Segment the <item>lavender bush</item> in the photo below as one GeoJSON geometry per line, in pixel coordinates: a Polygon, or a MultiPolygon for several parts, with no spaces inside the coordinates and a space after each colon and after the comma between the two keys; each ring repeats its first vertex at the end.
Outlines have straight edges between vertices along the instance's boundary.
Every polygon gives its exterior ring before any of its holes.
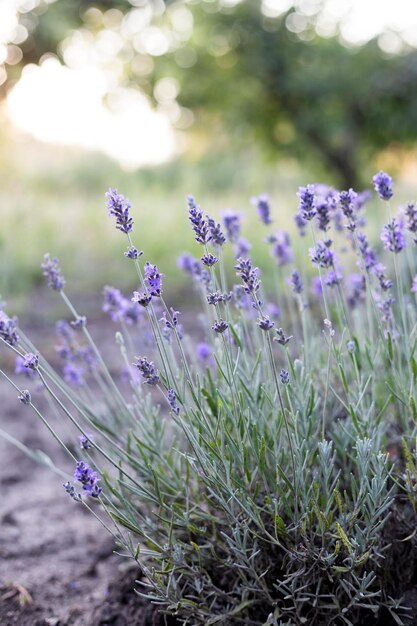
{"type": "Polygon", "coordinates": [[[250,624],[255,626],[348,625],[407,622],[407,607],[400,598],[412,584],[415,565],[417,508],[416,395],[416,257],[417,207],[411,203],[392,215],[393,180],[381,171],[373,180],[380,202],[382,235],[373,248],[366,233],[365,205],[371,194],[311,184],[299,189],[295,218],[302,240],[294,250],[289,234],[274,228],[273,208],[266,194],[252,200],[265,228],[266,243],[271,246],[272,266],[262,274],[249,255],[249,243],[240,237],[240,214],[227,210],[221,224],[205,213],[191,196],[187,197],[189,221],[200,250],[200,260],[186,253],[177,260],[202,298],[202,329],[192,328],[196,341],[187,334],[187,317],[166,304],[164,298],[164,274],[134,246],[132,204],[113,188],[106,194],[108,212],[127,241],[126,257],[137,273],[138,289],[128,299],[115,288],[105,287],[103,308],[119,326],[115,340],[124,364],[121,381],[111,374],[90,333],[86,318],[79,314],[68,299],[58,261],[46,254],[42,268],[49,284],[65,301],[73,319],[57,323],[62,374],[51,367],[3,309],[0,313],[0,339],[17,357],[16,376],[24,376],[28,384],[41,385],[79,435],[78,453],[64,441],[37,407],[35,392],[4,371],[23,405],[30,406],[72,458],[75,473],[63,486],[76,506],[85,506],[101,521],[127,555],[139,564],[144,575],[137,589],[165,611],[187,625],[250,624]],[[233,247],[235,283],[230,285],[231,268],[223,256],[227,245],[233,247]],[[264,283],[270,277],[276,293],[268,294],[264,283]]]}

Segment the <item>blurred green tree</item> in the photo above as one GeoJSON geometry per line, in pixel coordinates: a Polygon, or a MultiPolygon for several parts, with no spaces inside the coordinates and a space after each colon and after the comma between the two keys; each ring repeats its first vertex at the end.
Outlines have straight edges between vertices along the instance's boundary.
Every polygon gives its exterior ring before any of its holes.
{"type": "MultiPolygon", "coordinates": [[[[360,186],[362,169],[378,151],[394,144],[413,146],[417,138],[417,52],[410,49],[399,55],[384,55],[375,40],[359,47],[345,47],[337,37],[325,38],[317,36],[313,17],[298,35],[288,29],[289,20],[298,14],[295,7],[276,17],[264,15],[261,0],[245,0],[232,4],[214,0],[193,0],[183,5],[192,13],[194,25],[189,37],[172,37],[167,53],[153,56],[153,71],[139,80],[140,87],[154,98],[157,82],[166,77],[175,78],[179,83],[178,103],[194,112],[196,129],[211,140],[218,133],[220,147],[226,136],[230,146],[241,150],[256,141],[272,155],[294,155],[300,159],[308,158],[334,171],[338,183],[345,187],[360,186]]],[[[89,6],[104,12],[116,9],[126,14],[152,8],[155,24],[174,30],[170,9],[175,2],[123,0],[58,0],[37,17],[37,26],[32,36],[23,45],[23,63],[37,61],[45,52],[59,50],[60,43],[70,30],[82,26],[94,31],[105,27],[105,23],[86,21],[89,6]]],[[[146,56],[146,51],[134,49],[132,55],[126,55],[126,45],[122,52],[125,69],[123,81],[128,84],[138,83],[138,75],[134,70],[136,58],[146,56]]]]}

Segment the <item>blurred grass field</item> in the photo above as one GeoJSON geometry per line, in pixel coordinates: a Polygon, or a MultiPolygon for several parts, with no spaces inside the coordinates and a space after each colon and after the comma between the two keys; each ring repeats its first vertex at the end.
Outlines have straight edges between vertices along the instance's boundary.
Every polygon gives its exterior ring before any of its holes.
{"type": "MultiPolygon", "coordinates": [[[[135,246],[144,251],[144,259],[156,264],[166,275],[166,291],[171,292],[184,289],[187,278],[176,268],[176,258],[185,251],[201,255],[188,224],[185,197],[191,192],[205,210],[217,218],[226,207],[241,211],[245,216],[242,235],[250,240],[254,247],[254,259],[261,267],[270,265],[268,245],[260,245],[267,233],[264,225],[259,222],[250,198],[266,191],[270,196],[275,228],[283,228],[295,233],[293,215],[297,207],[296,189],[318,178],[294,161],[266,163],[256,151],[235,156],[225,153],[213,154],[197,159],[182,157],[163,165],[131,172],[125,171],[115,162],[97,153],[83,151],[79,149],[42,144],[21,135],[2,122],[0,134],[0,205],[1,219],[0,242],[0,294],[18,310],[26,306],[31,293],[43,280],[39,266],[45,252],[58,256],[70,293],[100,293],[103,285],[108,284],[127,290],[137,287],[133,269],[123,256],[127,243],[107,216],[104,194],[109,187],[115,187],[132,201],[133,209],[135,246]]],[[[417,194],[410,177],[396,185],[396,204],[412,200],[417,194]]],[[[374,202],[368,211],[372,219],[382,209],[374,202]]],[[[305,248],[298,254],[305,259],[307,255],[305,248]]],[[[323,170],[322,182],[334,182],[327,179],[323,170]]]]}

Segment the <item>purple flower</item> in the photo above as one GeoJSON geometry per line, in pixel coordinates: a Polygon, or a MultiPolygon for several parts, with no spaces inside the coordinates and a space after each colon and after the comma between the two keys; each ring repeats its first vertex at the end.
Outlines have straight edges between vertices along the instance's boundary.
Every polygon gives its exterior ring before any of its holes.
{"type": "Polygon", "coordinates": [[[24,360],[21,356],[17,356],[15,362],[15,373],[18,374],[23,374],[26,378],[31,379],[36,378],[37,374],[36,373],[33,369],[29,368],[24,365],[24,360]]]}
{"type": "Polygon", "coordinates": [[[358,194],[351,188],[347,191],[343,191],[339,192],[338,199],[339,204],[341,209],[343,213],[347,218],[351,219],[357,206],[357,202],[358,194]]]}
{"type": "Polygon", "coordinates": [[[279,375],[280,377],[281,383],[285,385],[289,384],[289,374],[285,369],[281,369],[281,371],[279,375]]]}
{"type": "Polygon", "coordinates": [[[172,412],[176,415],[178,415],[180,411],[180,407],[178,404],[176,395],[174,390],[172,389],[168,389],[167,394],[168,401],[171,407],[172,412]]]}
{"type": "Polygon", "coordinates": [[[291,274],[290,281],[290,282],[293,287],[293,292],[299,294],[303,293],[303,285],[300,274],[297,270],[293,270],[291,274]]]}
{"type": "Polygon", "coordinates": [[[273,302],[269,302],[266,306],[266,311],[269,316],[278,319],[281,315],[281,310],[279,306],[277,304],[273,302]]]}
{"type": "Polygon", "coordinates": [[[374,184],[374,187],[379,196],[383,200],[389,200],[393,196],[392,185],[392,179],[389,175],[382,171],[374,176],[372,180],[374,184]]]}
{"type": "Polygon", "coordinates": [[[241,279],[245,286],[244,289],[247,294],[255,294],[260,287],[260,283],[258,279],[258,268],[253,268],[251,259],[238,258],[238,263],[233,267],[237,270],[237,274],[241,279]]]}
{"type": "Polygon", "coordinates": [[[367,270],[373,267],[377,262],[375,253],[371,247],[365,234],[363,233],[358,233],[357,238],[359,246],[359,251],[363,261],[365,269],[367,270]]]}
{"type": "Polygon", "coordinates": [[[332,266],[334,262],[334,256],[333,252],[329,248],[329,242],[319,241],[314,248],[310,248],[309,253],[312,261],[315,266],[323,268],[328,268],[332,266]]]}
{"type": "Polygon", "coordinates": [[[301,212],[299,211],[295,214],[294,219],[295,222],[300,235],[300,236],[304,237],[306,233],[307,220],[305,220],[301,212]]]}
{"type": "Polygon", "coordinates": [[[212,267],[216,262],[217,264],[218,259],[217,257],[210,253],[206,254],[201,257],[202,264],[208,267],[212,267]]]}
{"type": "Polygon", "coordinates": [[[63,369],[63,376],[65,381],[70,385],[75,387],[79,387],[84,386],[85,382],[82,368],[74,363],[70,362],[66,363],[63,369]]]}
{"type": "Polygon", "coordinates": [[[240,218],[239,214],[231,210],[227,210],[222,213],[222,219],[228,240],[233,243],[236,243],[239,237],[240,231],[240,218]]]}
{"type": "Polygon", "coordinates": [[[256,206],[259,217],[264,224],[267,225],[271,224],[272,222],[270,215],[271,209],[270,210],[269,198],[267,194],[262,194],[257,198],[255,197],[250,200],[256,206]]]}
{"type": "Polygon", "coordinates": [[[86,435],[88,436],[80,435],[79,438],[80,448],[85,450],[90,449],[94,446],[93,445],[91,441],[94,437],[94,435],[90,434],[86,435]]]}
{"type": "Polygon", "coordinates": [[[86,462],[80,461],[76,463],[76,468],[74,474],[74,478],[83,485],[83,490],[89,495],[93,497],[97,497],[101,494],[102,490],[98,485],[99,479],[98,475],[86,462]]]}
{"type": "Polygon", "coordinates": [[[173,307],[170,307],[171,314],[170,315],[165,311],[163,312],[162,316],[159,321],[163,323],[167,328],[172,330],[173,329],[178,326],[178,317],[180,314],[180,312],[173,309],[173,307]],[[167,317],[167,313],[169,316],[170,317],[167,317]]]}
{"type": "Polygon", "coordinates": [[[376,276],[379,282],[380,286],[383,291],[387,291],[392,288],[393,282],[386,276],[385,271],[386,269],[384,265],[380,263],[378,263],[373,266],[372,271],[376,276]]]}
{"type": "Polygon", "coordinates": [[[144,268],[145,282],[147,283],[150,296],[160,297],[162,290],[162,278],[165,274],[160,274],[158,270],[156,265],[152,265],[147,261],[144,268]]]}
{"type": "Polygon", "coordinates": [[[198,358],[203,361],[206,362],[212,359],[213,349],[209,344],[203,342],[199,343],[198,342],[196,349],[198,358]]]}
{"type": "Polygon", "coordinates": [[[309,221],[316,215],[315,195],[315,186],[310,184],[305,187],[300,187],[297,194],[300,200],[299,208],[299,212],[304,220],[309,221]]]}
{"type": "Polygon", "coordinates": [[[41,264],[41,268],[43,271],[43,275],[47,278],[48,282],[48,286],[57,291],[62,291],[65,285],[65,280],[58,265],[58,259],[55,257],[51,258],[49,254],[45,254],[43,263],[41,264]]]}
{"type": "Polygon", "coordinates": [[[74,486],[68,481],[63,485],[63,486],[65,490],[70,496],[73,500],[79,502],[82,500],[81,495],[76,493],[74,486]]]}
{"type": "Polygon", "coordinates": [[[147,307],[150,303],[152,299],[152,297],[149,293],[145,291],[141,292],[134,291],[133,293],[133,297],[131,299],[132,302],[137,303],[141,306],[143,307],[147,307]]]}
{"type": "Polygon", "coordinates": [[[222,294],[222,293],[218,291],[216,292],[212,292],[207,294],[206,299],[207,297],[207,303],[211,305],[216,305],[221,302],[226,301],[228,297],[227,294],[222,294]]]}
{"type": "Polygon", "coordinates": [[[276,331],[277,336],[273,340],[279,343],[279,344],[284,346],[285,345],[292,339],[292,336],[286,336],[282,328],[276,329],[276,331]]]}
{"type": "Polygon", "coordinates": [[[326,200],[317,202],[316,208],[316,212],[317,224],[319,229],[325,232],[329,229],[330,219],[330,212],[328,204],[326,200]]]}
{"type": "Polygon", "coordinates": [[[155,385],[159,383],[160,379],[158,372],[153,362],[148,360],[146,357],[136,357],[136,361],[133,365],[138,369],[144,379],[144,383],[151,385],[155,385]]]}
{"type": "Polygon", "coordinates": [[[210,241],[212,237],[210,233],[209,226],[207,220],[203,215],[203,213],[199,206],[197,205],[193,196],[189,195],[187,199],[189,214],[189,219],[192,225],[195,235],[195,240],[199,243],[204,245],[210,241]]]}
{"type": "Polygon", "coordinates": [[[405,248],[406,242],[404,232],[404,227],[403,223],[396,218],[393,218],[388,224],[384,226],[381,235],[381,239],[386,249],[392,252],[397,253],[401,252],[405,248]]]}
{"type": "Polygon", "coordinates": [[[272,252],[278,262],[278,266],[283,266],[287,264],[293,260],[293,256],[290,237],[288,233],[282,230],[278,230],[275,234],[269,237],[267,241],[272,244],[272,252]]]}
{"type": "Polygon", "coordinates": [[[320,276],[316,276],[312,278],[311,285],[311,290],[314,296],[319,299],[322,295],[323,291],[320,276]]]}
{"type": "Polygon", "coordinates": [[[325,284],[330,287],[332,287],[338,284],[342,278],[342,275],[338,272],[334,270],[330,270],[327,274],[324,279],[325,284]]]}
{"type": "Polygon", "coordinates": [[[228,328],[228,323],[221,319],[220,320],[216,320],[212,326],[212,329],[218,334],[223,334],[228,328]]]}
{"type": "Polygon", "coordinates": [[[18,396],[18,400],[23,404],[25,405],[29,405],[31,402],[31,395],[29,391],[27,390],[22,390],[21,393],[22,394],[18,396]]]}
{"type": "Polygon", "coordinates": [[[87,318],[84,316],[76,316],[78,317],[74,320],[70,321],[70,325],[77,330],[84,328],[87,324],[87,318]]]}
{"type": "Polygon", "coordinates": [[[127,302],[119,290],[110,286],[105,286],[103,292],[104,300],[102,309],[105,313],[109,313],[112,321],[117,322],[122,321],[124,317],[127,306],[127,302]]]}
{"type": "Polygon", "coordinates": [[[28,353],[24,355],[23,360],[23,367],[33,370],[37,369],[39,365],[39,356],[32,353],[28,353]]]}
{"type": "Polygon", "coordinates": [[[252,247],[250,243],[247,239],[241,237],[240,236],[235,245],[235,258],[246,257],[249,253],[252,247]]]}
{"type": "MultiPolygon", "coordinates": [[[[414,203],[409,203],[405,211],[406,216],[407,220],[406,226],[409,231],[415,234],[417,233],[417,209],[414,203]]],[[[416,239],[413,240],[417,243],[416,239]]]]}
{"type": "Polygon", "coordinates": [[[215,222],[215,220],[207,216],[207,222],[211,238],[211,244],[215,246],[221,246],[227,241],[221,229],[221,225],[215,222]]]}
{"type": "Polygon", "coordinates": [[[123,254],[128,258],[134,260],[135,260],[141,256],[143,255],[143,251],[138,251],[134,246],[130,246],[126,252],[123,254]]]}
{"type": "Polygon", "coordinates": [[[109,188],[105,195],[107,198],[107,207],[109,215],[116,217],[116,228],[127,234],[132,231],[133,225],[133,220],[129,215],[129,211],[131,207],[129,200],[122,195],[118,193],[116,189],[109,188]]]}
{"type": "Polygon", "coordinates": [[[363,300],[365,292],[366,286],[366,281],[364,276],[357,273],[353,273],[347,276],[348,291],[347,300],[350,307],[353,308],[361,301],[363,300]]]}
{"type": "Polygon", "coordinates": [[[274,327],[275,323],[270,320],[268,316],[264,316],[264,317],[258,319],[257,325],[264,331],[266,332],[270,330],[274,327]]]}

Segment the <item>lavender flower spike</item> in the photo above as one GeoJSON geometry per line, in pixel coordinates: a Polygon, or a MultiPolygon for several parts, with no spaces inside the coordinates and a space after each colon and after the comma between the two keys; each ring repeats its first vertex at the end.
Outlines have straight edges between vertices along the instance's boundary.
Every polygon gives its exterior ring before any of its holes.
{"type": "Polygon", "coordinates": [[[300,198],[299,211],[303,219],[309,221],[316,215],[315,194],[314,196],[315,189],[314,185],[310,184],[305,187],[300,187],[297,196],[300,198]]]}
{"type": "Polygon", "coordinates": [[[40,267],[43,271],[43,275],[47,278],[48,282],[48,286],[57,291],[62,291],[65,285],[65,280],[58,265],[58,259],[55,257],[51,258],[49,253],[44,255],[44,260],[40,267]]]}
{"type": "Polygon", "coordinates": [[[108,199],[106,205],[110,216],[114,216],[116,219],[116,228],[127,234],[132,231],[133,225],[133,219],[129,216],[129,211],[131,208],[131,204],[127,198],[126,198],[115,189],[110,188],[105,195],[108,199]]]}
{"type": "Polygon", "coordinates": [[[300,275],[298,271],[297,270],[293,270],[291,274],[290,281],[290,282],[293,287],[293,292],[297,294],[301,294],[303,291],[303,283],[300,275]]]}
{"type": "Polygon", "coordinates": [[[388,224],[384,226],[381,235],[381,239],[386,249],[392,252],[397,253],[401,252],[405,248],[406,242],[404,232],[404,227],[403,223],[396,218],[393,218],[388,224]]]}
{"type": "Polygon", "coordinates": [[[251,199],[252,204],[256,206],[258,213],[259,217],[264,224],[267,225],[271,224],[272,220],[270,216],[271,208],[270,210],[269,198],[267,194],[262,194],[257,198],[255,197],[251,199]]]}
{"type": "Polygon", "coordinates": [[[197,204],[193,196],[189,195],[187,199],[189,214],[189,219],[192,225],[195,235],[195,240],[199,243],[204,245],[210,241],[212,237],[210,233],[209,227],[208,223],[206,219],[203,215],[201,208],[197,204]]]}
{"type": "Polygon", "coordinates": [[[251,259],[238,258],[238,263],[233,267],[237,270],[237,274],[241,279],[245,286],[244,289],[247,294],[255,294],[258,289],[259,289],[260,285],[258,278],[258,268],[253,268],[251,259]]]}
{"type": "Polygon", "coordinates": [[[153,362],[148,360],[146,357],[136,357],[136,361],[134,364],[137,368],[145,380],[143,381],[147,384],[151,385],[155,385],[159,383],[160,379],[158,372],[153,362]]]}
{"type": "Polygon", "coordinates": [[[5,312],[0,310],[0,338],[2,339],[11,346],[13,346],[19,342],[19,336],[16,331],[16,320],[9,318],[5,312]]]}
{"type": "Polygon", "coordinates": [[[379,196],[383,200],[389,200],[393,196],[392,183],[392,179],[389,175],[382,171],[378,172],[373,178],[374,187],[379,196]]]}
{"type": "Polygon", "coordinates": [[[164,274],[159,273],[158,269],[156,265],[152,265],[147,261],[144,268],[145,277],[145,281],[148,285],[149,295],[159,297],[162,291],[162,278],[164,274]]]}
{"type": "Polygon", "coordinates": [[[24,355],[23,364],[24,367],[32,370],[36,370],[38,368],[39,364],[39,356],[32,353],[28,353],[24,355]]]}
{"type": "Polygon", "coordinates": [[[83,489],[87,495],[91,495],[93,497],[99,497],[102,491],[98,484],[99,480],[98,474],[86,463],[82,461],[76,463],[76,468],[74,474],[74,478],[78,481],[83,485],[83,489]]]}

